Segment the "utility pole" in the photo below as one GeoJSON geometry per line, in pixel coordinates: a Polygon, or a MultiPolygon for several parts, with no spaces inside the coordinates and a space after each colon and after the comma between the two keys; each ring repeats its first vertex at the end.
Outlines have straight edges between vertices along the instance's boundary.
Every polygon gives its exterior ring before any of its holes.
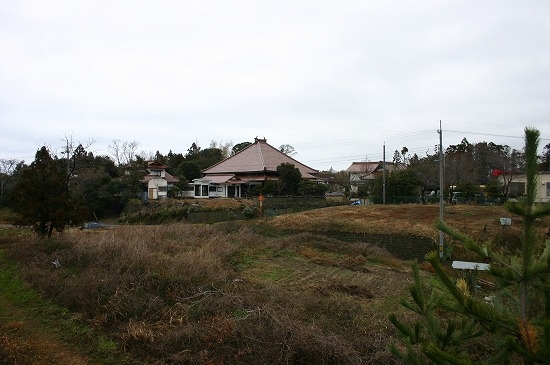
{"type": "Polygon", "coordinates": [[[66,142],[66,151],[67,167],[67,181],[69,181],[70,176],[70,166],[69,151],[70,153],[69,146],[69,141],[67,137],[66,142]]]}
{"type": "Polygon", "coordinates": [[[386,202],[386,166],[385,159],[386,161],[385,154],[385,143],[384,141],[383,148],[383,175],[382,194],[382,201],[384,205],[386,202]]]}
{"type": "MultiPolygon", "coordinates": [[[[443,191],[444,169],[444,158],[442,148],[442,134],[441,119],[440,122],[440,127],[438,131],[439,135],[439,152],[438,156],[439,160],[439,202],[440,206],[439,213],[439,218],[442,223],[443,221],[443,216],[444,204],[443,191]]],[[[439,258],[442,259],[444,252],[444,234],[440,229],[439,234],[439,258]]]]}

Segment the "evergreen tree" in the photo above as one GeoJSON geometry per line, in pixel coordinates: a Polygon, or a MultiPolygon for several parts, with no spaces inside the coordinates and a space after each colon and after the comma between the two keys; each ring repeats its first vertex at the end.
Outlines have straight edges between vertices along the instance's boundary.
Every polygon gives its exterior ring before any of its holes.
{"type": "Polygon", "coordinates": [[[526,196],[523,201],[506,204],[506,210],[520,217],[523,223],[522,248],[517,257],[511,257],[488,245],[481,245],[441,222],[436,227],[456,240],[466,249],[479,257],[479,261],[491,264],[489,274],[493,277],[496,286],[487,301],[477,297],[474,288],[463,279],[454,280],[446,271],[435,252],[428,255],[427,259],[437,275],[429,285],[420,277],[418,263],[413,265],[414,284],[410,288],[412,301],[402,300],[403,305],[420,316],[420,320],[412,324],[399,320],[395,314],[390,315],[390,320],[404,337],[401,345],[391,344],[392,353],[413,364],[473,364],[509,364],[513,363],[536,364],[547,364],[550,357],[550,241],[543,245],[538,241],[535,232],[535,221],[550,214],[550,204],[535,205],[538,160],[536,153],[540,139],[538,130],[525,128],[525,157],[527,181],[526,196]],[[486,345],[480,348],[481,343],[486,345]]]}
{"type": "MultiPolygon", "coordinates": [[[[473,181],[469,180],[465,180],[456,185],[456,192],[460,192],[463,197],[473,197],[481,193],[483,191],[482,190],[479,184],[477,184],[473,181]]],[[[471,202],[471,199],[466,200],[471,202]]]]}
{"type": "Polygon", "coordinates": [[[324,196],[329,189],[328,185],[322,184],[318,184],[313,181],[306,179],[301,179],[299,185],[299,191],[300,195],[305,196],[324,196]]]}
{"type": "Polygon", "coordinates": [[[124,204],[125,205],[129,199],[139,198],[143,190],[143,186],[142,182],[143,176],[147,175],[147,163],[144,159],[139,156],[135,156],[135,160],[131,162],[131,163],[124,167],[124,171],[121,175],[122,189],[119,190],[119,195],[120,193],[124,204]]]}
{"type": "MultiPolygon", "coordinates": [[[[416,173],[412,168],[406,168],[402,170],[396,170],[386,173],[386,190],[385,188],[386,198],[390,198],[392,203],[417,201],[420,193],[419,191],[420,182],[416,173]]],[[[370,188],[372,192],[372,196],[380,201],[381,201],[383,193],[383,176],[378,176],[371,184],[370,188]]]]}
{"type": "Polygon", "coordinates": [[[249,142],[242,142],[233,146],[233,147],[231,151],[231,156],[245,149],[251,145],[253,143],[249,142]]]}
{"type": "Polygon", "coordinates": [[[490,180],[489,180],[486,185],[484,191],[488,198],[495,200],[499,199],[503,197],[503,185],[498,178],[494,178],[490,180]]]}
{"type": "Polygon", "coordinates": [[[88,153],[77,160],[75,172],[72,176],[70,182],[70,190],[73,197],[79,196],[86,208],[86,220],[92,220],[101,219],[103,216],[120,213],[113,201],[116,200],[116,196],[122,194],[122,192],[111,194],[110,189],[111,184],[114,179],[118,178],[119,172],[113,161],[109,158],[105,156],[94,157],[92,153],[88,153]]]}
{"type": "Polygon", "coordinates": [[[540,169],[544,171],[550,171],[550,143],[544,146],[543,151],[541,158],[541,160],[540,169]]]}
{"type": "Polygon", "coordinates": [[[14,191],[12,198],[13,208],[22,218],[22,223],[33,227],[40,237],[51,236],[53,230],[62,231],[67,224],[79,224],[83,222],[85,211],[78,200],[71,195],[69,187],[69,178],[65,164],[61,165],[56,158],[52,157],[46,147],[42,147],[35,155],[35,159],[28,168],[23,170],[14,191]]]}
{"type": "Polygon", "coordinates": [[[277,173],[279,176],[279,186],[281,190],[280,194],[285,194],[292,195],[298,192],[300,184],[301,178],[301,173],[299,169],[294,166],[296,165],[289,163],[281,163],[277,168],[277,173]]]}
{"type": "Polygon", "coordinates": [[[185,179],[189,181],[199,178],[202,176],[201,170],[197,163],[192,161],[184,161],[174,170],[176,175],[181,179],[185,179]]]}

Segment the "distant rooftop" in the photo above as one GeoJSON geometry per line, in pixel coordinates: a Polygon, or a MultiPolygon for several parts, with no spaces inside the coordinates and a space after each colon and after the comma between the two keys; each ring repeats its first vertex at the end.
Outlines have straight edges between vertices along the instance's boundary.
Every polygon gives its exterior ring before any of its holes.
{"type": "Polygon", "coordinates": [[[276,172],[278,166],[283,163],[290,163],[300,170],[303,178],[314,178],[313,174],[319,173],[318,171],[301,163],[272,146],[268,144],[266,139],[255,138],[255,142],[236,154],[206,169],[201,171],[205,174],[220,174],[237,173],[241,174],[246,173],[271,172],[276,172]]]}

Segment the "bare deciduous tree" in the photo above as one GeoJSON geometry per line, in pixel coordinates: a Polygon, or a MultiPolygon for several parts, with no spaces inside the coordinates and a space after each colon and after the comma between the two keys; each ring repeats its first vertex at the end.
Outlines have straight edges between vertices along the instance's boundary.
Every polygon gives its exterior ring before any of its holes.
{"type": "Polygon", "coordinates": [[[108,146],[108,149],[114,157],[115,161],[118,166],[123,165],[127,165],[134,161],[139,142],[135,141],[130,142],[126,141],[122,142],[121,140],[117,139],[113,140],[111,145],[108,146]]]}
{"type": "Polygon", "coordinates": [[[209,148],[213,149],[214,148],[221,150],[222,154],[222,156],[224,159],[230,156],[233,147],[233,143],[232,141],[223,143],[222,141],[218,142],[211,140],[209,148]]]}
{"type": "Polygon", "coordinates": [[[294,147],[288,144],[284,144],[279,147],[279,149],[280,151],[288,156],[293,156],[297,154],[297,152],[294,147]]]}
{"type": "Polygon", "coordinates": [[[0,202],[3,198],[4,196],[4,188],[5,184],[9,178],[10,178],[14,171],[18,163],[18,161],[14,159],[0,159],[0,181],[1,185],[0,192],[0,202]]]}

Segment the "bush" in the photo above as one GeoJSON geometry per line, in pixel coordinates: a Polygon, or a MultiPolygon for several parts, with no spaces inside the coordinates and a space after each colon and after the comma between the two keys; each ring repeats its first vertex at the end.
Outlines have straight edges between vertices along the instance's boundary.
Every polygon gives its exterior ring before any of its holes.
{"type": "Polygon", "coordinates": [[[20,220],[20,217],[14,212],[10,209],[6,208],[1,208],[0,211],[0,222],[3,223],[13,224],[19,220],[20,220]]]}
{"type": "Polygon", "coordinates": [[[129,199],[124,208],[124,214],[130,215],[138,212],[142,209],[144,205],[143,203],[144,202],[139,199],[129,199]]]}
{"type": "Polygon", "coordinates": [[[252,219],[258,217],[259,217],[260,212],[258,207],[252,206],[254,207],[248,206],[243,209],[243,216],[247,219],[252,219]]]}

